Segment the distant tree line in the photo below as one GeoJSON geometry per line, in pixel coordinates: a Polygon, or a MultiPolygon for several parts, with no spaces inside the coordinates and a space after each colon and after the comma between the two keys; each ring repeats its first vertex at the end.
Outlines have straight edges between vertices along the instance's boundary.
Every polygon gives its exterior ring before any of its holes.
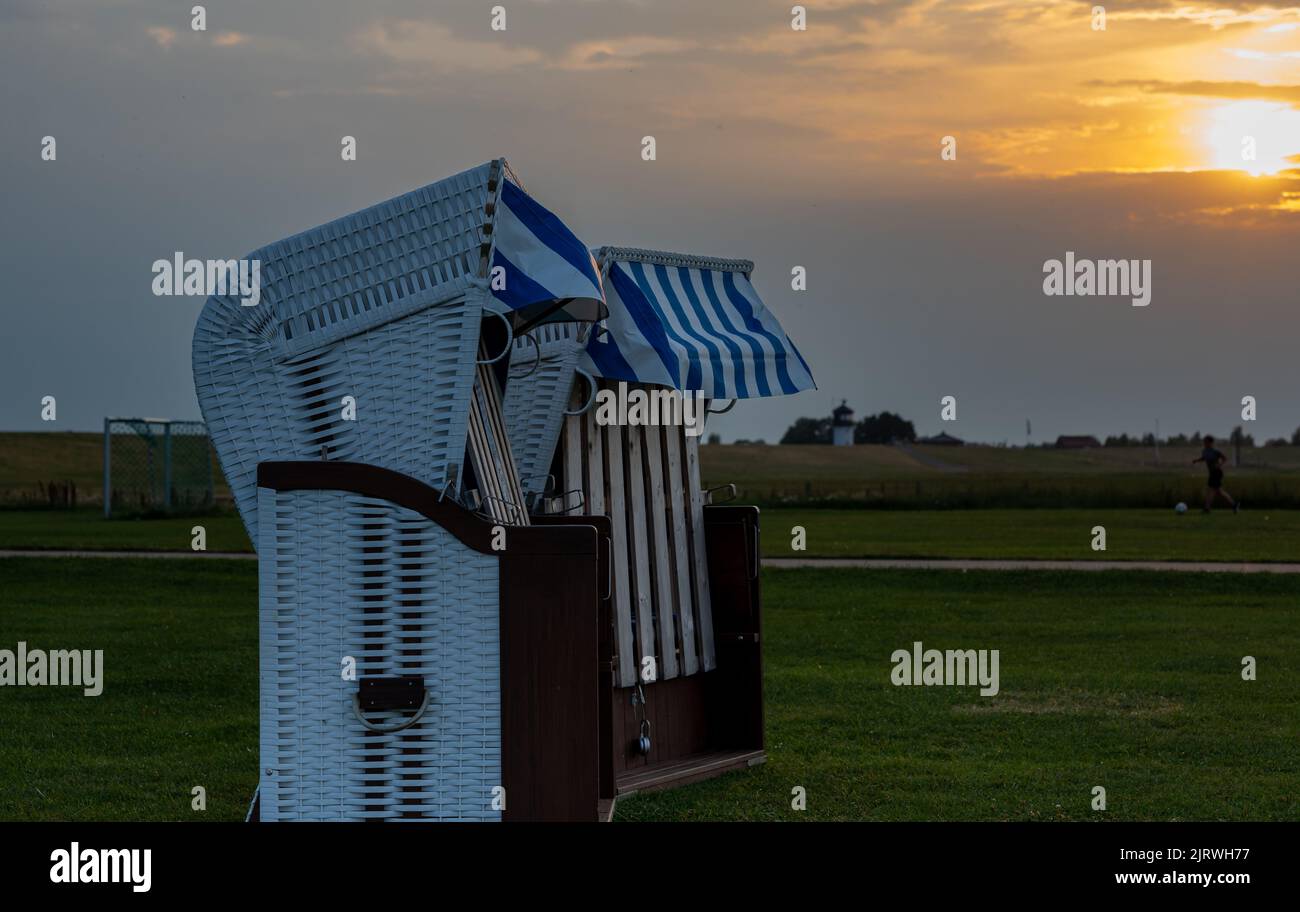
{"type": "MultiPolygon", "coordinates": [[[[1140,436],[1124,434],[1107,436],[1102,445],[1106,447],[1154,446],[1157,442],[1154,434],[1148,433],[1140,436]]],[[[1159,441],[1160,446],[1201,446],[1205,434],[1199,431],[1195,431],[1188,435],[1179,434],[1166,437],[1159,441]]],[[[1255,438],[1238,426],[1226,438],[1219,438],[1215,435],[1219,442],[1246,447],[1256,447],[1255,438]]],[[[1300,427],[1288,439],[1279,437],[1266,440],[1263,445],[1267,447],[1284,446],[1300,446],[1300,427]]]]}
{"type": "MultiPolygon", "coordinates": [[[[894,413],[884,411],[866,417],[855,424],[853,437],[855,444],[885,444],[896,440],[908,442],[914,441],[917,436],[913,423],[894,413]]],[[[780,440],[780,444],[830,444],[832,440],[832,418],[828,416],[821,418],[798,418],[787,430],[780,440]]]]}
{"type": "MultiPolygon", "coordinates": [[[[885,411],[866,417],[854,424],[854,444],[887,444],[895,441],[914,442],[917,436],[913,423],[892,412],[885,411]]],[[[785,432],[779,442],[783,444],[832,444],[832,418],[827,416],[818,418],[799,417],[785,432]]],[[[1102,443],[1103,447],[1154,447],[1157,443],[1156,435],[1149,432],[1142,435],[1119,434],[1107,436],[1102,443]]],[[[1180,434],[1167,436],[1159,441],[1159,445],[1173,447],[1201,446],[1204,434],[1198,430],[1186,435],[1180,434]]],[[[1237,426],[1226,439],[1220,438],[1220,443],[1250,447],[1256,446],[1255,438],[1237,426]]],[[[1263,445],[1267,447],[1284,446],[1300,446],[1300,427],[1288,439],[1279,437],[1266,440],[1263,445]]],[[[1045,441],[1038,445],[1049,449],[1056,444],[1052,441],[1045,441]]],[[[752,443],[756,441],[738,441],[736,443],[752,443]]],[[[716,442],[711,434],[710,442],[716,442]]]]}

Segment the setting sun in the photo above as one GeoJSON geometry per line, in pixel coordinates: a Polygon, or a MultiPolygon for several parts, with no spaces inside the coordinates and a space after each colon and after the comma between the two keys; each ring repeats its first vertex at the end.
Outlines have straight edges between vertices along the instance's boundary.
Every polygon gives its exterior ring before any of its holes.
{"type": "Polygon", "coordinates": [[[1216,106],[1208,112],[1204,137],[1211,167],[1244,171],[1253,175],[1273,174],[1294,166],[1287,159],[1300,152],[1300,112],[1284,104],[1261,101],[1234,101],[1216,106]]]}

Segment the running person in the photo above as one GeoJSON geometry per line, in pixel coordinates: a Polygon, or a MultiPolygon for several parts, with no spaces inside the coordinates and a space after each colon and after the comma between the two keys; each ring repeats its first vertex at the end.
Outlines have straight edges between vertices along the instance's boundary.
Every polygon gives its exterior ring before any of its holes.
{"type": "Polygon", "coordinates": [[[1216,494],[1220,494],[1232,508],[1234,513],[1238,512],[1239,506],[1222,486],[1223,476],[1222,466],[1226,459],[1223,453],[1214,448],[1214,438],[1210,435],[1206,435],[1203,442],[1204,446],[1201,456],[1191,463],[1204,462],[1209,472],[1204,502],[1203,513],[1209,513],[1215,498],[1216,494]]]}

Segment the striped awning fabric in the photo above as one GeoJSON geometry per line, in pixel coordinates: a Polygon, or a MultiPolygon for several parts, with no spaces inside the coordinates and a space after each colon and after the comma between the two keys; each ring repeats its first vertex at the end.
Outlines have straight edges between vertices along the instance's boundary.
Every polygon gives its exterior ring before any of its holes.
{"type": "Polygon", "coordinates": [[[686,391],[701,390],[706,398],[748,398],[787,395],[816,387],[810,368],[773,315],[766,308],[748,278],[754,266],[750,261],[713,259],[652,251],[605,247],[598,251],[609,314],[602,331],[594,332],[579,366],[598,377],[663,385],[686,391]]]}
{"type": "Polygon", "coordinates": [[[600,276],[594,259],[586,247],[560,219],[507,179],[503,184],[494,222],[495,238],[491,264],[494,272],[499,268],[504,287],[493,281],[493,294],[505,309],[520,312],[516,322],[549,322],[557,320],[578,320],[595,321],[604,315],[604,297],[600,276]]]}

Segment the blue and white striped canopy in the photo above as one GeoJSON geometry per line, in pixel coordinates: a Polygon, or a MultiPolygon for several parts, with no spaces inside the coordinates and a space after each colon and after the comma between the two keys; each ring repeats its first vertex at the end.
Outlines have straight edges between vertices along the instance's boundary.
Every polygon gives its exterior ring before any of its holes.
{"type": "Polygon", "coordinates": [[[506,309],[522,312],[521,320],[598,320],[604,315],[604,295],[596,262],[586,247],[561,220],[509,180],[504,180],[494,221],[494,246],[491,266],[504,272],[505,288],[493,288],[493,294],[506,309]]]}
{"type": "Polygon", "coordinates": [[[604,273],[608,316],[603,332],[594,332],[579,366],[598,377],[663,385],[682,390],[702,390],[706,398],[747,398],[786,395],[816,387],[810,368],[775,318],[766,308],[748,279],[754,265],[747,261],[710,259],[649,251],[603,248],[597,253],[604,273]]]}

